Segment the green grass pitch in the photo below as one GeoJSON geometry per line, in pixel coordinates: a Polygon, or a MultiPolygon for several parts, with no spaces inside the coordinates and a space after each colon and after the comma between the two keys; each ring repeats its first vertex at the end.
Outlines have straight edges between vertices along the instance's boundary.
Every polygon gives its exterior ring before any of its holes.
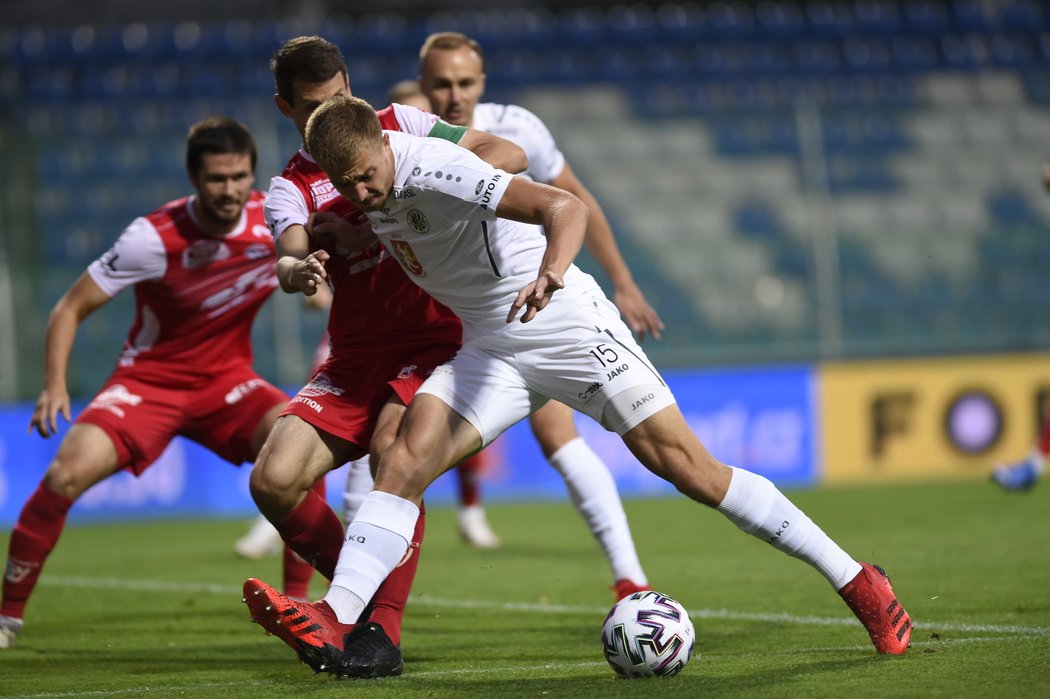
{"type": "Polygon", "coordinates": [[[621,680],[605,665],[598,636],[604,615],[612,603],[608,567],[581,520],[567,503],[492,505],[489,517],[506,544],[498,551],[473,551],[458,542],[451,509],[430,508],[421,566],[404,626],[405,675],[378,681],[338,681],[326,675],[314,676],[282,643],[248,621],[239,586],[250,575],[278,583],[278,560],[254,562],[236,559],[231,544],[247,523],[221,520],[69,527],[54,552],[28,611],[26,628],[14,650],[0,652],[0,696],[61,697],[286,696],[423,697],[867,697],[1050,696],[1050,482],[1028,493],[1006,494],[984,482],[792,492],[791,497],[855,557],[884,565],[915,622],[912,650],[902,658],[877,657],[860,625],[817,572],[738,531],[722,517],[680,498],[627,501],[626,507],[641,557],[655,587],[679,599],[694,616],[700,655],[675,679],[621,680]]]}

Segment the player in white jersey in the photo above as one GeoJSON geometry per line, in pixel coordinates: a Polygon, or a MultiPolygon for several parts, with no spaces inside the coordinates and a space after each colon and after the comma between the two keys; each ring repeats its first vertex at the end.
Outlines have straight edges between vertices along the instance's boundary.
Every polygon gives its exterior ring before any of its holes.
{"type": "MultiPolygon", "coordinates": [[[[594,281],[571,264],[582,243],[588,208],[568,192],[509,175],[436,140],[383,131],[371,105],[353,97],[335,97],[318,107],[306,125],[306,146],[340,193],[367,214],[376,234],[413,280],[464,319],[463,349],[428,377],[404,415],[398,435],[381,459],[374,487],[349,526],[325,603],[343,625],[355,623],[382,581],[408,550],[424,489],[443,472],[551,399],[563,401],[617,433],[645,466],[694,500],[719,510],[739,528],[810,564],[830,582],[865,627],[878,653],[903,654],[910,645],[911,622],[881,568],[854,560],[764,477],[717,462],[688,427],[670,391],[594,281]],[[535,230],[507,223],[504,219],[544,225],[546,244],[535,230]]],[[[351,656],[333,653],[329,661],[343,677],[368,673],[351,656]]]]}
{"type": "MultiPolygon", "coordinates": [[[[419,53],[419,87],[429,100],[431,109],[447,121],[498,135],[522,146],[529,158],[528,176],[537,181],[558,187],[577,195],[590,210],[584,243],[613,284],[613,299],[629,326],[643,339],[647,334],[659,340],[664,325],[635,282],[617,246],[608,221],[599,203],[576,176],[545,124],[535,114],[519,106],[479,102],[484,93],[485,79],[482,51],[477,42],[460,33],[448,32],[429,35],[419,53]]],[[[619,597],[635,591],[620,561],[627,559],[640,571],[631,534],[614,481],[603,461],[577,433],[570,408],[554,400],[530,416],[530,425],[549,463],[564,477],[573,501],[612,562],[619,597]]]]}

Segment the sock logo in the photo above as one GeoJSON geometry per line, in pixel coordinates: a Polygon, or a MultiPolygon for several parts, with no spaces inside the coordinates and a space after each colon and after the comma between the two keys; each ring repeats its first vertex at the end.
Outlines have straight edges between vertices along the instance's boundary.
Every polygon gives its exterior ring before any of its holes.
{"type": "Polygon", "coordinates": [[[790,525],[790,521],[784,520],[779,526],[772,536],[769,537],[768,541],[771,545],[775,545],[782,535],[790,525]]]}
{"type": "Polygon", "coordinates": [[[39,564],[31,562],[18,560],[19,559],[9,558],[6,568],[4,577],[5,581],[16,584],[25,580],[35,568],[39,568],[39,564]]]}

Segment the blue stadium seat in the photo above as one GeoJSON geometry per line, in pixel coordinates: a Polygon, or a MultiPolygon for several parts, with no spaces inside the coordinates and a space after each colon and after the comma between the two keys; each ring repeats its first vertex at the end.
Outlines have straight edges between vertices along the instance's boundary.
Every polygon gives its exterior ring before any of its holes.
{"type": "Polygon", "coordinates": [[[808,0],[805,5],[806,18],[811,31],[814,35],[826,37],[843,37],[853,32],[855,28],[855,19],[851,7],[847,4],[830,0],[808,0]]]}
{"type": "Polygon", "coordinates": [[[941,36],[951,31],[951,14],[948,4],[940,0],[911,0],[900,3],[904,18],[904,24],[909,32],[941,36]]]}
{"type": "Polygon", "coordinates": [[[783,2],[765,2],[757,4],[755,11],[757,23],[763,34],[768,37],[794,39],[800,38],[806,32],[805,13],[800,5],[791,1],[783,2]]]}
{"type": "Polygon", "coordinates": [[[854,0],[854,15],[856,19],[856,29],[858,33],[866,35],[895,35],[900,28],[900,20],[896,3],[891,0],[854,0]]]}
{"type": "Polygon", "coordinates": [[[748,3],[738,1],[713,3],[707,6],[706,16],[709,27],[715,35],[732,39],[749,38],[756,34],[756,22],[754,12],[748,3]]]}

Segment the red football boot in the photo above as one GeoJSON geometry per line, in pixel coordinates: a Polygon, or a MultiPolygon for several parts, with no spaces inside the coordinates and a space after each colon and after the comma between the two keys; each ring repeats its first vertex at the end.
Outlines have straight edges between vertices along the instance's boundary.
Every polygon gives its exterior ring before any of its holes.
{"type": "Polygon", "coordinates": [[[354,629],[354,625],[339,622],[333,610],[325,601],[311,603],[295,600],[284,595],[262,581],[250,577],[245,583],[243,589],[243,600],[250,610],[253,622],[260,624],[269,634],[277,636],[296,652],[302,661],[312,668],[315,673],[323,671],[332,672],[340,663],[346,636],[354,629]]]}
{"type": "Polygon", "coordinates": [[[616,581],[612,588],[614,592],[615,602],[637,592],[648,591],[653,589],[647,584],[638,584],[628,578],[624,578],[616,581]]]}
{"type": "Polygon", "coordinates": [[[908,614],[897,599],[888,577],[883,569],[877,565],[861,562],[862,569],[856,577],[841,589],[839,593],[850,608],[865,627],[878,653],[899,655],[904,653],[910,646],[912,623],[908,614]]]}

